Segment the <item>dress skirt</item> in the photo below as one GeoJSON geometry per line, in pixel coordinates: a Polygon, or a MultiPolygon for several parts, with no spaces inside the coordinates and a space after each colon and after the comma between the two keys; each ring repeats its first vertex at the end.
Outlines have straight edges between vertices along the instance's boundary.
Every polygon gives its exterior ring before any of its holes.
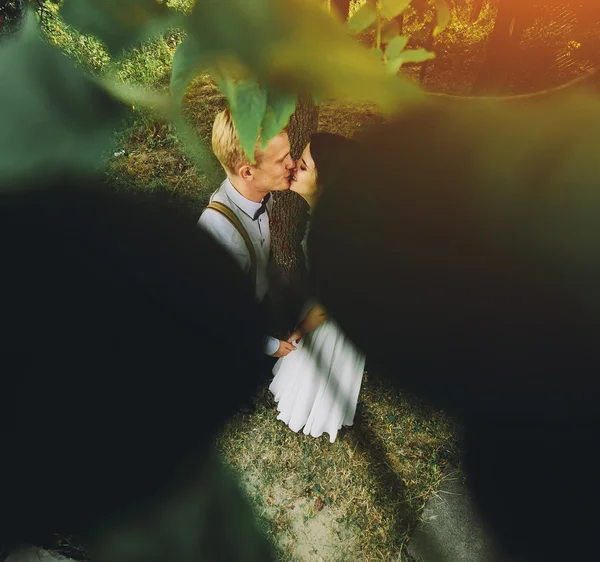
{"type": "Polygon", "coordinates": [[[333,319],[329,318],[316,329],[303,337],[296,349],[286,356],[278,360],[273,369],[274,377],[269,388],[277,401],[278,418],[286,423],[293,431],[297,432],[303,429],[304,434],[319,437],[324,433],[328,433],[332,444],[335,440],[339,429],[344,425],[349,426],[353,423],[365,365],[365,356],[354,346],[333,319]]]}

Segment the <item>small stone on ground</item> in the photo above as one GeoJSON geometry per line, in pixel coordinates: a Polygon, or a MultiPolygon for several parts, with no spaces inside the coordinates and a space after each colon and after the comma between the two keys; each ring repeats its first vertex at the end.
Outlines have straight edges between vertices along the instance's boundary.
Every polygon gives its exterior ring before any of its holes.
{"type": "Polygon", "coordinates": [[[52,552],[36,547],[25,546],[14,549],[5,560],[5,562],[75,562],[74,560],[65,557],[57,553],[52,552]]]}
{"type": "Polygon", "coordinates": [[[437,495],[427,502],[420,522],[408,545],[408,553],[419,562],[500,562],[502,558],[493,538],[478,513],[465,482],[465,474],[459,469],[450,466],[446,473],[437,495]]]}

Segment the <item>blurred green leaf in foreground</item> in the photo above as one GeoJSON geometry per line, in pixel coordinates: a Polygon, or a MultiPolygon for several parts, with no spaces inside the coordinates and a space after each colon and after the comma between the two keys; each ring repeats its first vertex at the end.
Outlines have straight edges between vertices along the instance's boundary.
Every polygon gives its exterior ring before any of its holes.
{"type": "Polygon", "coordinates": [[[125,107],[108,94],[102,87],[58,50],[42,40],[35,15],[29,12],[20,31],[0,45],[0,107],[4,110],[0,130],[0,177],[5,184],[21,183],[57,172],[85,172],[97,167],[102,153],[108,147],[113,134],[125,114],[125,107]]]}

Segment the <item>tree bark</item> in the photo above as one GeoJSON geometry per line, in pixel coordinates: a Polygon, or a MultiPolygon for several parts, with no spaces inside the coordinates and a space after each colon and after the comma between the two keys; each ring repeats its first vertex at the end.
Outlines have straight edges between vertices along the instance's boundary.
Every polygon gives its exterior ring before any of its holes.
{"type": "Polygon", "coordinates": [[[398,24],[399,35],[403,35],[405,22],[405,12],[402,12],[399,16],[395,17],[398,24]]]}
{"type": "Polygon", "coordinates": [[[430,7],[429,0],[412,0],[411,6],[415,13],[417,21],[422,22],[424,21],[428,7],[430,7]]]}
{"type": "Polygon", "coordinates": [[[480,15],[483,8],[483,6],[484,0],[474,0],[470,14],[470,22],[473,23],[477,21],[480,15]]]}
{"type": "MultiPolygon", "coordinates": [[[[432,51],[435,39],[434,34],[436,23],[435,17],[429,25],[428,34],[425,42],[424,47],[427,51],[432,51]]],[[[420,85],[423,85],[425,80],[430,61],[424,61],[422,64],[419,76],[419,81],[420,85]]]]}
{"type": "Polygon", "coordinates": [[[347,21],[349,16],[350,0],[331,0],[331,11],[337,15],[343,22],[347,21]]]}
{"type": "Polygon", "coordinates": [[[528,21],[525,10],[530,7],[528,2],[521,0],[500,0],[495,24],[488,45],[486,55],[472,90],[473,95],[501,94],[505,90],[511,66],[517,61],[520,41],[528,21]]]}
{"type": "MultiPolygon", "coordinates": [[[[304,299],[306,280],[306,266],[301,246],[305,231],[308,214],[308,204],[299,196],[292,191],[274,192],[274,204],[270,222],[273,257],[279,272],[280,287],[274,288],[274,305],[284,309],[285,321],[293,326],[297,320],[304,299]]],[[[316,132],[318,124],[318,109],[311,96],[300,96],[297,109],[290,119],[288,134],[290,139],[292,157],[296,160],[300,157],[312,134],[316,132]]]]}

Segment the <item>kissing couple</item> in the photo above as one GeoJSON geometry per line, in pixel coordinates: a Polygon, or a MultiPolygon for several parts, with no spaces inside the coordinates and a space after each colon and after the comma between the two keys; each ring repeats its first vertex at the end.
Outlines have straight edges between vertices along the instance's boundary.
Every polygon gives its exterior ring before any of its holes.
{"type": "MultiPolygon", "coordinates": [[[[287,129],[271,139],[262,151],[260,137],[255,145],[254,164],[249,161],[242,147],[229,109],[217,114],[212,131],[212,148],[227,176],[200,217],[198,224],[209,233],[231,254],[248,277],[255,291],[256,298],[269,317],[269,274],[271,255],[270,219],[273,203],[272,192],[291,189],[308,203],[311,212],[317,204],[328,178],[345,153],[357,143],[340,135],[328,133],[314,133],[297,162],[291,157],[287,129]]],[[[297,323],[287,340],[265,335],[264,354],[271,358],[269,367],[274,376],[269,387],[275,398],[280,419],[296,432],[303,429],[304,434],[319,438],[325,431],[333,444],[340,429],[353,424],[366,358],[350,341],[315,299],[307,297],[297,323]]],[[[310,219],[302,243],[302,251],[306,254],[310,219]]]]}

